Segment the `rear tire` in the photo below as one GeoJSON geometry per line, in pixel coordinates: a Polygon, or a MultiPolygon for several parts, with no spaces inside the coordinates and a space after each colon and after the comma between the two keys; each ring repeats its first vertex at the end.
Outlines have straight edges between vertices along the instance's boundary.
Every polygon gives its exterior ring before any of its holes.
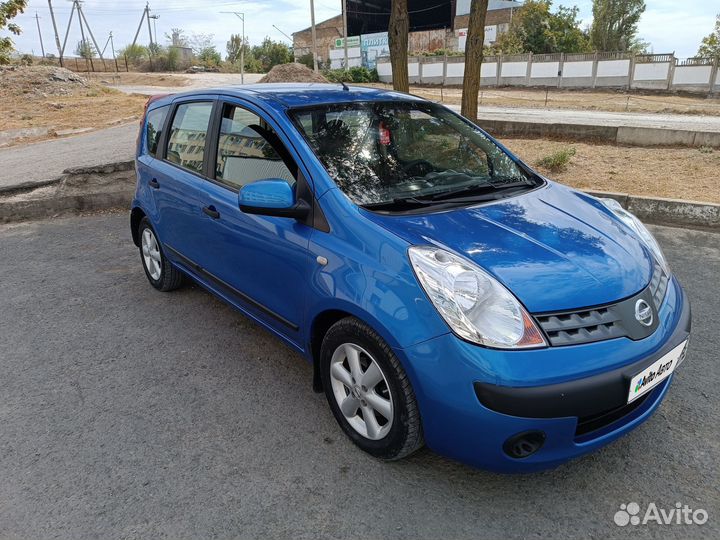
{"type": "Polygon", "coordinates": [[[155,288],[161,291],[166,292],[171,291],[178,288],[182,285],[183,277],[182,273],[171,264],[164,255],[162,247],[147,217],[144,217],[141,221],[138,228],[138,237],[140,240],[140,255],[144,270],[150,284],[155,288]]]}
{"type": "Polygon", "coordinates": [[[409,380],[394,352],[372,328],[354,317],[348,317],[337,322],[328,331],[323,340],[320,355],[320,367],[324,391],[333,414],[347,436],[360,448],[375,457],[386,460],[397,460],[407,456],[424,445],[421,420],[414,393],[409,380]]]}

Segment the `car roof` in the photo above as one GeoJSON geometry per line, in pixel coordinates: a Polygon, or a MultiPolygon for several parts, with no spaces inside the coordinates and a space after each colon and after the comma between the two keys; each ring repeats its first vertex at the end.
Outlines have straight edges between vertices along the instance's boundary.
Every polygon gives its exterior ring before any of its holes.
{"type": "Polygon", "coordinates": [[[421,98],[407,94],[384,89],[349,85],[346,91],[340,83],[260,83],[240,86],[234,86],[185,92],[173,97],[190,97],[194,95],[220,94],[239,97],[252,101],[262,102],[275,108],[291,108],[320,105],[368,101],[406,101],[411,102],[426,101],[421,98]]]}

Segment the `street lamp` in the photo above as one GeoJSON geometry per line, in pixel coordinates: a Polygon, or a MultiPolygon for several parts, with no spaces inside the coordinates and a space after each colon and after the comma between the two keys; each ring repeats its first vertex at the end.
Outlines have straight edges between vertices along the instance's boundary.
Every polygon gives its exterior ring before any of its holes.
{"type": "Polygon", "coordinates": [[[228,11],[224,11],[219,13],[229,14],[233,14],[239,18],[242,22],[242,37],[240,57],[241,67],[241,84],[244,84],[244,59],[245,37],[244,27],[245,19],[245,14],[241,12],[228,11]]]}

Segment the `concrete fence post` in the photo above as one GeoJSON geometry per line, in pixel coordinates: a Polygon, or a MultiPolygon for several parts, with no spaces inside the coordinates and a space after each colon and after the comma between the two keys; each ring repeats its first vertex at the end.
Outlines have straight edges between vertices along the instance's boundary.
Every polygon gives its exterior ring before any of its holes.
{"type": "Polygon", "coordinates": [[[667,91],[671,90],[672,84],[674,77],[675,68],[677,60],[673,52],[670,57],[670,61],[667,78],[667,91]]]}
{"type": "Polygon", "coordinates": [[[417,58],[418,68],[418,83],[421,84],[423,83],[423,61],[425,57],[420,56],[417,58]]]}
{"type": "Polygon", "coordinates": [[[714,59],[713,64],[711,71],[710,78],[709,92],[712,94],[714,92],[717,80],[720,62],[720,59],[717,55],[714,59]]]}
{"type": "Polygon", "coordinates": [[[558,80],[557,87],[560,88],[562,87],[562,83],[564,68],[565,58],[565,54],[563,51],[560,55],[558,71],[558,80]]]}
{"type": "Polygon", "coordinates": [[[635,71],[636,59],[636,55],[633,53],[630,58],[628,77],[627,89],[629,90],[632,88],[632,84],[634,79],[635,71]]]}
{"type": "Polygon", "coordinates": [[[526,76],[525,85],[529,87],[531,82],[531,74],[533,57],[533,53],[531,51],[528,55],[527,63],[526,68],[526,76]]]}
{"type": "Polygon", "coordinates": [[[448,61],[448,57],[446,54],[444,57],[443,64],[442,85],[444,86],[447,82],[447,73],[448,61]]]}
{"type": "Polygon", "coordinates": [[[500,88],[501,82],[502,76],[501,76],[503,60],[504,55],[502,54],[497,58],[496,75],[496,86],[500,88]]]}
{"type": "Polygon", "coordinates": [[[597,77],[599,60],[598,54],[596,51],[594,54],[592,72],[592,89],[596,88],[597,77]]]}

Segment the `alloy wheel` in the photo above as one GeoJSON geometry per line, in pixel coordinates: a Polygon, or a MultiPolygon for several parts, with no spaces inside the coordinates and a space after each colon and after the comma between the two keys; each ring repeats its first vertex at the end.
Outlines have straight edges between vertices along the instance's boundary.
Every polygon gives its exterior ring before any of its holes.
{"type": "Polygon", "coordinates": [[[361,435],[371,440],[380,440],[389,433],[393,422],[393,397],[386,379],[379,365],[367,351],[355,344],[345,343],[336,348],[330,363],[330,376],[333,394],[342,414],[353,429],[361,435]]]}
{"type": "Polygon", "coordinates": [[[145,228],[142,233],[141,248],[145,266],[151,278],[157,282],[161,276],[162,261],[158,242],[154,234],[151,229],[145,228]]]}

